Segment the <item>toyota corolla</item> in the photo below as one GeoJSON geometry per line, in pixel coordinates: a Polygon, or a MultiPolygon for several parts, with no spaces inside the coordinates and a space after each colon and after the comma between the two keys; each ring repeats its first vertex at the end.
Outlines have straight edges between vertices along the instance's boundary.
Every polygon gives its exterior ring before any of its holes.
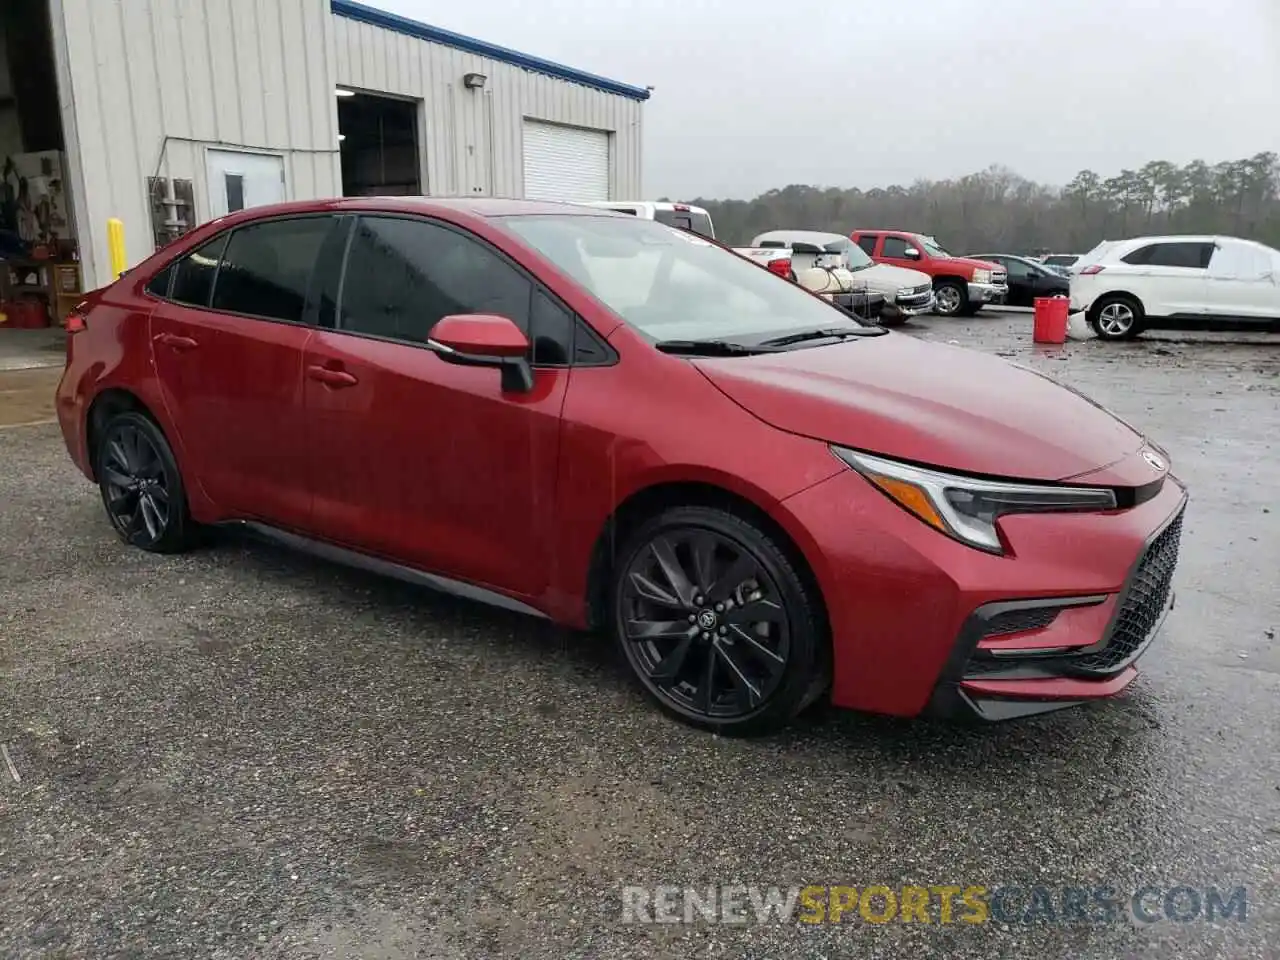
{"type": "Polygon", "coordinates": [[[519,201],[380,198],[286,204],[243,211],[202,226],[86,298],[67,319],[67,361],[56,404],[69,452],[81,471],[98,485],[109,522],[128,544],[161,554],[192,548],[208,528],[236,524],[307,550],[612,637],[628,669],[657,704],[691,724],[743,734],[779,726],[821,697],[843,707],[911,717],[928,712],[998,720],[1108,697],[1126,688],[1170,605],[1186,494],[1160,447],[1086,398],[996,357],[865,326],[820,299],[697,235],[593,208],[519,201]]]}

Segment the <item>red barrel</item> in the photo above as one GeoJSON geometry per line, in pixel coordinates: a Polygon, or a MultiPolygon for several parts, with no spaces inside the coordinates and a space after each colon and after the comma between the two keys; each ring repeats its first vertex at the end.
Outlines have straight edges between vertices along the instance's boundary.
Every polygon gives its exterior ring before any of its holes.
{"type": "Polygon", "coordinates": [[[1065,297],[1053,297],[1051,298],[1035,298],[1034,305],[1033,341],[1037,343],[1064,344],[1067,336],[1069,300],[1065,297]]]}

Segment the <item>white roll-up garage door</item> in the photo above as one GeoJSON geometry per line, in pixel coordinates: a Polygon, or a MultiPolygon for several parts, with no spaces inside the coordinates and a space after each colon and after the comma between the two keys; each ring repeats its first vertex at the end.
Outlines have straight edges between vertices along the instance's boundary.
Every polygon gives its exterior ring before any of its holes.
{"type": "Polygon", "coordinates": [[[608,201],[609,197],[609,134],[605,131],[583,129],[525,119],[523,131],[523,165],[524,195],[525,199],[559,201],[608,201]]]}

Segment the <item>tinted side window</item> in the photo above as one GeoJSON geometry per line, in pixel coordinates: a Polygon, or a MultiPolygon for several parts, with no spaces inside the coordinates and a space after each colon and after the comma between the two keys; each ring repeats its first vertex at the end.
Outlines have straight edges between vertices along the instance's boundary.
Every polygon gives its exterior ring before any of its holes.
{"type": "Polygon", "coordinates": [[[234,230],[227,245],[217,277],[212,303],[214,309],[298,323],[302,321],[308,285],[321,246],[335,222],[334,217],[318,216],[251,224],[234,230]]]}
{"type": "Polygon", "coordinates": [[[198,307],[208,307],[220,258],[228,236],[222,234],[198,248],[177,263],[170,294],[171,300],[198,307]]]}
{"type": "Polygon", "coordinates": [[[575,316],[542,290],[534,290],[530,313],[530,327],[533,350],[532,362],[537,365],[567,365],[574,354],[574,345],[576,321],[575,316]]]}
{"type": "Polygon", "coordinates": [[[433,326],[446,315],[484,313],[506,316],[528,333],[532,282],[488,247],[456,231],[423,221],[385,217],[363,217],[358,220],[351,242],[339,309],[339,328],[388,338],[425,342],[433,326]]]}
{"type": "Polygon", "coordinates": [[[1214,248],[1212,243],[1178,242],[1167,242],[1147,245],[1122,258],[1123,262],[1133,265],[1146,265],[1202,269],[1208,267],[1214,248]]]}
{"type": "Polygon", "coordinates": [[[857,242],[860,248],[870,256],[875,254],[876,244],[878,238],[874,235],[866,235],[859,238],[857,242]]]}
{"type": "Polygon", "coordinates": [[[885,236],[881,256],[887,258],[893,258],[906,259],[906,251],[910,245],[905,239],[899,237],[889,236],[885,236]]]}
{"type": "Polygon", "coordinates": [[[161,298],[168,298],[171,280],[176,266],[171,262],[148,282],[145,288],[148,293],[161,298]]]}

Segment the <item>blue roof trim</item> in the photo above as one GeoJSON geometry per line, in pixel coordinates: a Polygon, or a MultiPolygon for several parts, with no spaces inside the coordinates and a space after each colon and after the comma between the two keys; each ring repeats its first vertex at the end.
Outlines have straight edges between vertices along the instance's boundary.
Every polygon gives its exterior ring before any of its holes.
{"type": "Polygon", "coordinates": [[[637,101],[646,101],[651,95],[649,90],[605,78],[416,21],[350,0],[331,0],[331,10],[334,15],[362,22],[428,41],[459,49],[545,75],[588,86],[637,101]]]}

